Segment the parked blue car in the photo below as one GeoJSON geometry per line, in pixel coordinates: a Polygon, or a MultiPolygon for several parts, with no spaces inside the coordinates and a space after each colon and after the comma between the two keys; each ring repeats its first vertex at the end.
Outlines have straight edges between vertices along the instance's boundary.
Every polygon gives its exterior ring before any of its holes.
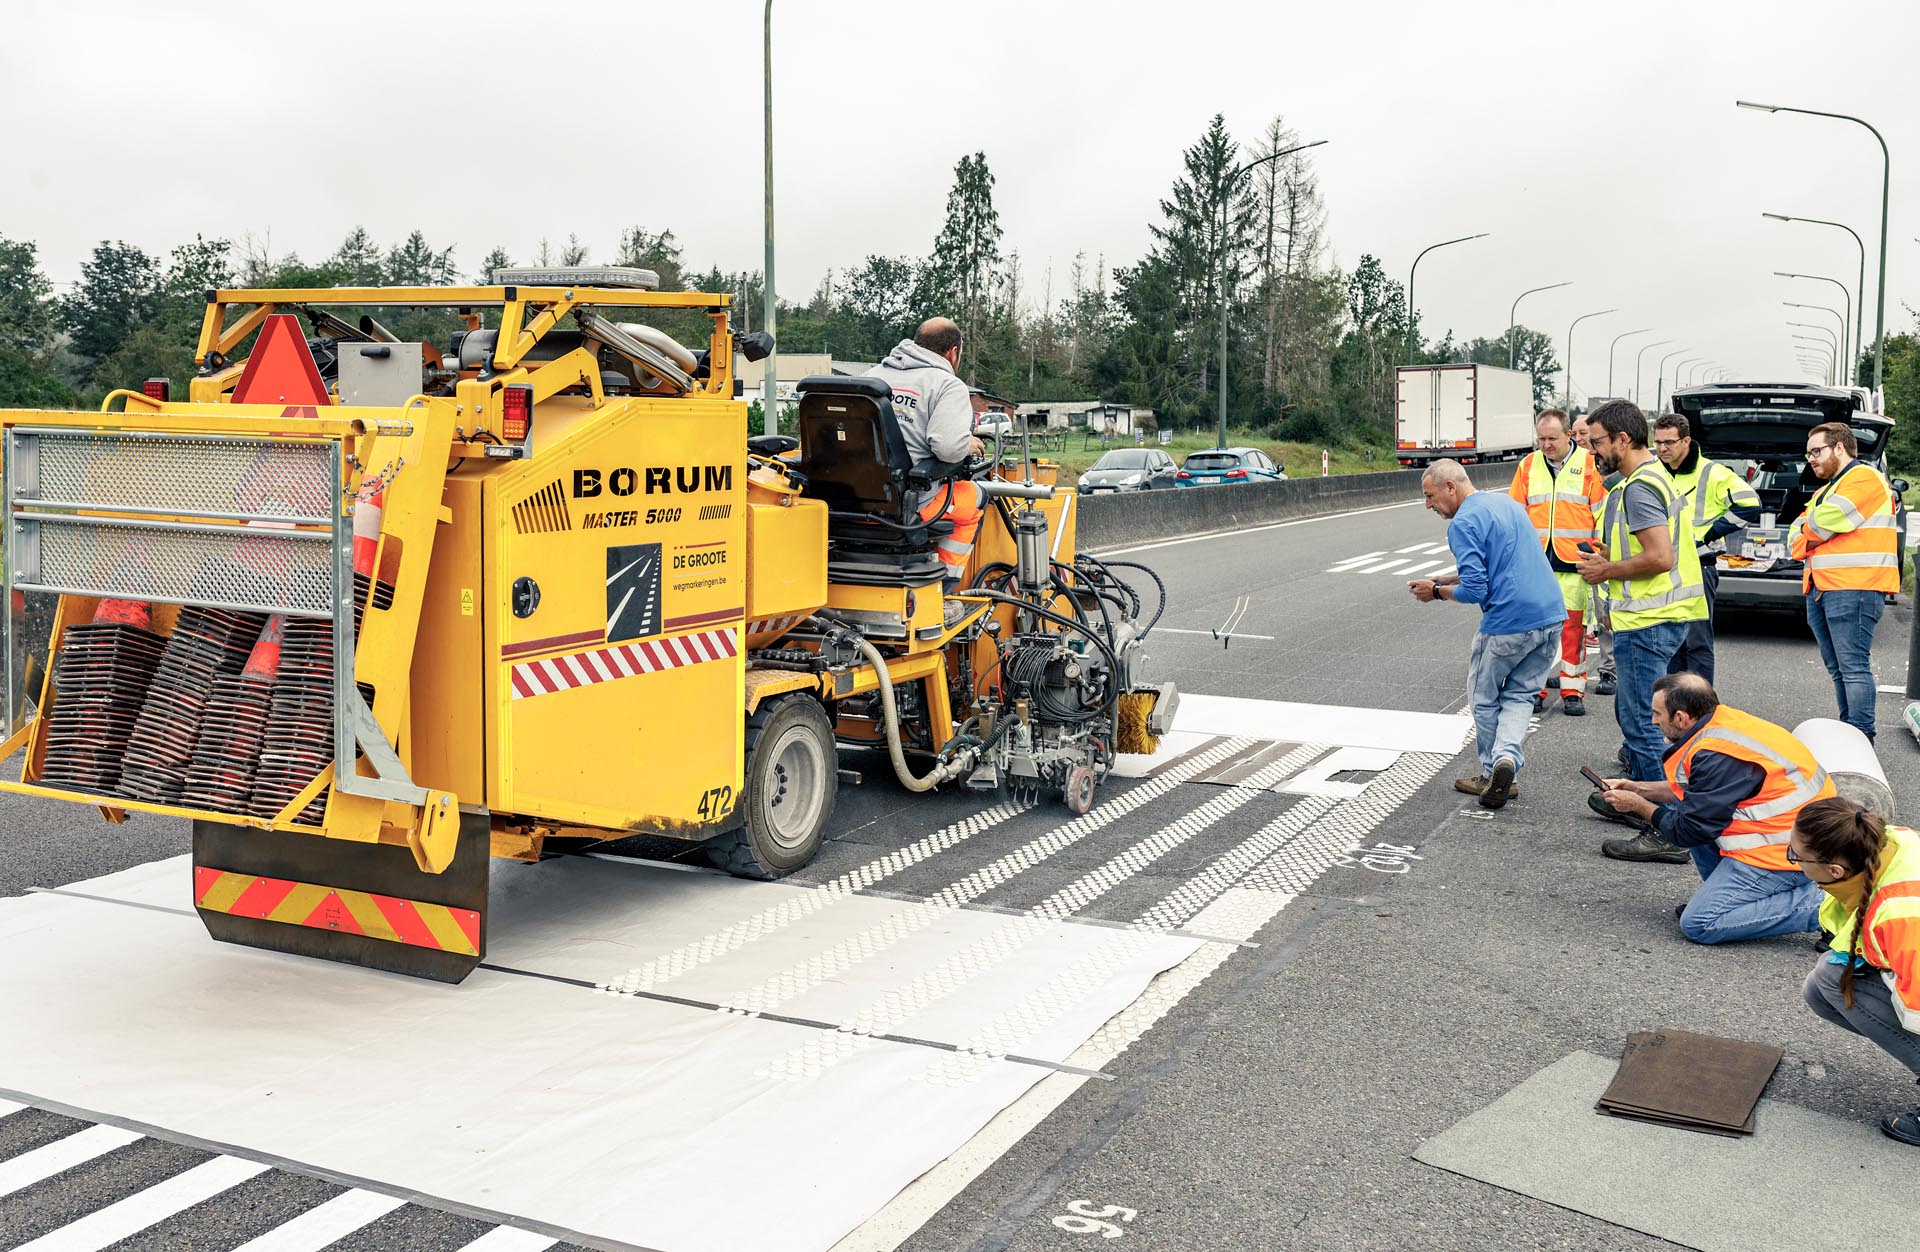
{"type": "Polygon", "coordinates": [[[1257,448],[1239,447],[1199,451],[1188,455],[1175,479],[1175,487],[1194,487],[1268,481],[1286,481],[1284,470],[1257,448]]]}

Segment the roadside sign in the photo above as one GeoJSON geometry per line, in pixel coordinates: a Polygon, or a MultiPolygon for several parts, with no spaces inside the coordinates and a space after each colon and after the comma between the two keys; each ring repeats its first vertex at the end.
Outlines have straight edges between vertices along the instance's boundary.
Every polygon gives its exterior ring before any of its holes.
{"type": "Polygon", "coordinates": [[[1167,446],[1171,444],[1173,440],[1173,432],[1168,430],[1162,430],[1158,432],[1158,440],[1161,446],[1167,446]]]}
{"type": "Polygon", "coordinates": [[[1323,449],[1321,459],[1322,477],[1329,476],[1329,456],[1327,450],[1323,449]]]}

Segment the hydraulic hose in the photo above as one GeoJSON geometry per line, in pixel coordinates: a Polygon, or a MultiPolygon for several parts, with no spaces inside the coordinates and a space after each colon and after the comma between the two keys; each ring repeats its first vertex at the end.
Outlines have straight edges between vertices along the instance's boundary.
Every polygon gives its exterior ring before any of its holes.
{"type": "Polygon", "coordinates": [[[907,764],[899,733],[897,707],[891,678],[884,656],[853,627],[824,614],[815,614],[810,621],[832,637],[850,643],[874,669],[883,712],[883,726],[890,759],[898,780],[910,791],[924,793],[957,776],[963,770],[971,767],[974,757],[973,750],[963,748],[951,761],[939,762],[924,776],[915,776],[907,764]]]}

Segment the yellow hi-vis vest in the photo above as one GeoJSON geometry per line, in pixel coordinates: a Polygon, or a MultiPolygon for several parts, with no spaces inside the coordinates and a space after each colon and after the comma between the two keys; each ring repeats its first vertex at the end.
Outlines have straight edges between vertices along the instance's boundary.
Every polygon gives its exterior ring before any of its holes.
{"type": "Polygon", "coordinates": [[[1797,814],[1805,804],[1836,795],[1836,788],[1806,746],[1781,727],[1723,704],[1663,765],[1674,794],[1684,797],[1694,755],[1702,749],[1761,767],[1766,774],[1758,790],[1736,807],[1725,830],[1715,840],[1721,855],[1764,869],[1789,871],[1794,868],[1786,858],[1787,842],[1797,814]]]}
{"type": "MultiPolygon", "coordinates": [[[[1872,885],[1863,934],[1860,938],[1860,955],[1883,973],[1905,1015],[1920,1019],[1920,833],[1904,827],[1887,826],[1885,842],[1879,856],[1879,872],[1872,885]]],[[[1858,909],[1850,909],[1829,894],[1823,902],[1819,916],[1821,928],[1833,934],[1830,949],[1843,955],[1852,949],[1855,926],[1861,922],[1858,909]]]]}
{"type": "Polygon", "coordinates": [[[1556,474],[1551,469],[1544,452],[1536,451],[1526,457],[1516,471],[1508,494],[1526,507],[1553,569],[1559,573],[1571,572],[1583,558],[1577,544],[1599,539],[1594,510],[1603,502],[1607,493],[1588,451],[1574,446],[1556,474]]]}
{"type": "Polygon", "coordinates": [[[1619,563],[1639,554],[1643,547],[1626,524],[1624,494],[1629,485],[1638,482],[1652,486],[1664,504],[1674,557],[1672,569],[1631,579],[1608,581],[1612,629],[1617,632],[1635,630],[1666,622],[1683,622],[1707,618],[1709,610],[1698,555],[1681,514],[1682,503],[1664,466],[1652,457],[1613,487],[1605,503],[1601,529],[1609,559],[1619,563]]]}
{"type": "Polygon", "coordinates": [[[1734,506],[1757,510],[1761,502],[1755,489],[1733,470],[1702,455],[1696,455],[1694,469],[1681,473],[1668,472],[1683,503],[1683,514],[1695,547],[1707,542],[1706,536],[1708,529],[1734,506]]]}
{"type": "Polygon", "coordinates": [[[1856,459],[1814,494],[1801,518],[1793,523],[1789,539],[1792,554],[1805,562],[1802,590],[1855,590],[1897,593],[1900,587],[1899,525],[1893,510],[1893,498],[1887,480],[1871,466],[1856,459]]]}

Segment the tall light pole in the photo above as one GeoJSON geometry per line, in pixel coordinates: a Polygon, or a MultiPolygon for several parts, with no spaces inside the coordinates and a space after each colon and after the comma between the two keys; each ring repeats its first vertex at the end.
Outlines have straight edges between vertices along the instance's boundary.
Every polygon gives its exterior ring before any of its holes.
{"type": "Polygon", "coordinates": [[[1662,410],[1664,393],[1663,389],[1666,363],[1689,349],[1683,347],[1667,354],[1662,358],[1656,376],[1656,410],[1662,410]]]}
{"type": "Polygon", "coordinates": [[[1890,175],[1890,156],[1884,138],[1877,129],[1863,119],[1849,115],[1783,106],[1768,105],[1736,100],[1737,107],[1769,112],[1789,112],[1853,122],[1866,128],[1880,144],[1883,154],[1882,218],[1880,236],[1876,299],[1876,337],[1874,351],[1873,390],[1877,396],[1882,390],[1884,347],[1884,316],[1890,175]]]}
{"type": "Polygon", "coordinates": [[[1416,255],[1410,269],[1409,280],[1407,286],[1407,364],[1413,364],[1415,332],[1415,324],[1414,285],[1419,261],[1429,252],[1439,248],[1486,237],[1488,232],[1438,242],[1423,249],[1416,255]]]}
{"type": "Polygon", "coordinates": [[[1566,340],[1566,358],[1563,364],[1563,376],[1564,406],[1570,411],[1573,405],[1570,369],[1571,365],[1573,334],[1574,328],[1584,320],[1617,312],[1618,308],[1609,308],[1579,315],[1569,325],[1566,340]]]}
{"type": "Polygon", "coordinates": [[[1524,291],[1515,299],[1510,309],[1510,318],[1507,338],[1509,343],[1509,369],[1515,368],[1516,346],[1514,332],[1516,324],[1517,304],[1528,295],[1572,285],[1570,280],[1524,291]]]}
{"type": "Polygon", "coordinates": [[[1854,292],[1855,323],[1851,343],[1852,350],[1849,365],[1849,383],[1857,378],[1858,365],[1857,360],[1863,348],[1864,292],[1864,270],[1866,251],[1860,236],[1851,227],[1839,222],[1763,212],[1763,217],[1784,221],[1826,225],[1844,230],[1852,237],[1857,246],[1859,262],[1857,280],[1854,292]]]}
{"type": "MultiPolygon", "coordinates": [[[[1788,307],[1800,308],[1822,312],[1835,317],[1844,337],[1845,324],[1840,311],[1834,310],[1829,306],[1824,306],[1793,302],[1782,302],[1788,307]]],[[[1836,359],[1839,359],[1839,353],[1836,353],[1836,359]]]]}
{"type": "Polygon", "coordinates": [[[1788,325],[1818,332],[1823,338],[1819,341],[1828,345],[1835,356],[1836,360],[1843,359],[1840,342],[1836,340],[1834,332],[1817,324],[1789,321],[1788,325]]]}
{"type": "Polygon", "coordinates": [[[1663,346],[1675,341],[1670,340],[1656,341],[1643,345],[1636,354],[1635,381],[1632,391],[1633,403],[1638,404],[1640,391],[1639,385],[1642,369],[1642,363],[1645,353],[1652,348],[1663,346]]]}
{"type": "Polygon", "coordinates": [[[1816,339],[1811,336],[1797,334],[1792,336],[1793,340],[1809,346],[1806,350],[1821,353],[1828,365],[1827,384],[1832,385],[1832,369],[1837,363],[1838,359],[1830,345],[1832,337],[1829,332],[1826,339],[1816,339]]]}
{"type": "Polygon", "coordinates": [[[1673,377],[1676,393],[1681,385],[1680,377],[1683,370],[1706,359],[1704,358],[1697,357],[1685,359],[1674,366],[1673,377]]]}
{"type": "Polygon", "coordinates": [[[1228,209],[1232,187],[1242,175],[1255,168],[1296,152],[1327,143],[1321,139],[1273,153],[1240,166],[1224,177],[1220,185],[1221,216],[1218,254],[1218,279],[1221,300],[1218,375],[1219,390],[1218,409],[1218,446],[1224,449],[1226,445],[1228,326],[1228,308],[1229,304],[1226,275],[1227,235],[1229,223],[1228,209]]]}
{"type": "Polygon", "coordinates": [[[763,413],[763,434],[772,435],[778,432],[778,402],[777,393],[778,359],[776,329],[774,194],[773,167],[773,117],[771,19],[773,0],[766,0],[764,19],[764,190],[765,268],[763,284],[763,323],[772,345],[764,360],[763,413]]]}
{"type": "Polygon", "coordinates": [[[1644,333],[1651,333],[1653,328],[1640,328],[1617,335],[1609,346],[1609,354],[1608,383],[1607,388],[1609,397],[1613,395],[1614,354],[1619,342],[1625,338],[1644,333]]]}
{"type": "MultiPolygon", "coordinates": [[[[1775,271],[1774,275],[1794,279],[1803,279],[1828,282],[1838,287],[1843,293],[1843,319],[1841,323],[1840,341],[1836,346],[1841,356],[1845,357],[1848,344],[1846,335],[1847,323],[1851,319],[1853,306],[1850,294],[1845,284],[1839,280],[1817,275],[1775,271]]],[[[1857,354],[1858,345],[1857,341],[1854,346],[1857,354]]]]}

